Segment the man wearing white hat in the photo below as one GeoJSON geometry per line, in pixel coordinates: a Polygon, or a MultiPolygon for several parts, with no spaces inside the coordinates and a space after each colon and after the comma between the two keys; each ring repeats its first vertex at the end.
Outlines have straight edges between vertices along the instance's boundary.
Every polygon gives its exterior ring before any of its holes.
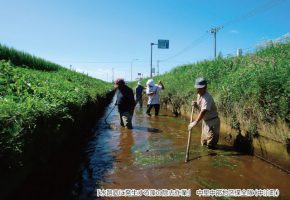
{"type": "Polygon", "coordinates": [[[207,81],[203,78],[197,78],[195,83],[195,87],[197,91],[197,101],[192,101],[192,106],[193,106],[199,110],[199,112],[198,116],[195,121],[194,121],[188,125],[188,129],[190,130],[195,126],[199,123],[198,122],[202,120],[202,125],[201,144],[203,145],[207,145],[208,148],[213,149],[214,149],[219,140],[220,124],[220,120],[218,116],[217,109],[214,101],[212,97],[207,91],[207,81]]]}
{"type": "Polygon", "coordinates": [[[155,116],[158,116],[160,107],[159,101],[159,97],[158,93],[160,90],[164,90],[164,86],[162,82],[160,80],[156,86],[153,80],[154,79],[149,79],[146,83],[146,93],[148,96],[147,110],[146,113],[149,116],[151,116],[150,112],[153,106],[155,110],[155,116]]]}

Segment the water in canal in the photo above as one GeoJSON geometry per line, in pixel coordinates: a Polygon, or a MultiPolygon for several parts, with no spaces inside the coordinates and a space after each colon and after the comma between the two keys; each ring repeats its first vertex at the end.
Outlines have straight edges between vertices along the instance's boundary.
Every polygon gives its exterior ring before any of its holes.
{"type": "MultiPolygon", "coordinates": [[[[119,115],[116,108],[110,115],[107,120],[111,126],[107,126],[104,122],[104,118],[100,119],[96,127],[95,132],[88,140],[82,154],[83,159],[79,166],[78,177],[75,181],[72,193],[76,199],[93,199],[97,198],[97,189],[191,189],[191,199],[196,199],[196,190],[203,189],[279,189],[280,194],[278,199],[290,199],[290,176],[286,173],[252,156],[242,155],[234,151],[221,140],[216,150],[210,150],[200,146],[200,126],[194,128],[192,134],[192,140],[190,154],[190,161],[187,163],[184,162],[188,134],[187,127],[188,122],[184,119],[176,118],[169,112],[161,110],[160,116],[147,117],[144,109],[137,107],[133,119],[134,130],[129,130],[119,126],[119,115]]],[[[113,107],[111,104],[104,115],[105,117],[113,107]]],[[[148,199],[148,197],[143,197],[139,199],[148,199]]],[[[260,198],[254,197],[254,199],[264,199],[260,198]]]]}

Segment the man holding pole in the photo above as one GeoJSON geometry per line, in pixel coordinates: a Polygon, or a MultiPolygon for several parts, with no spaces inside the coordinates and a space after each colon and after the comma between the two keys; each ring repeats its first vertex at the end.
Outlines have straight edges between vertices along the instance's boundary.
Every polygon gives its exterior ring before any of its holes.
{"type": "Polygon", "coordinates": [[[118,110],[120,115],[120,125],[129,129],[132,129],[132,119],[134,111],[135,105],[135,101],[134,97],[133,90],[126,85],[124,79],[117,79],[115,82],[114,87],[117,91],[118,90],[116,103],[114,104],[118,106],[118,110]]]}
{"type": "Polygon", "coordinates": [[[215,103],[212,97],[207,91],[207,81],[203,78],[197,78],[195,83],[195,87],[197,91],[197,101],[192,101],[192,106],[198,109],[199,111],[198,115],[195,121],[191,122],[188,126],[188,130],[190,131],[193,127],[197,125],[199,121],[203,120],[202,124],[201,145],[205,145],[210,149],[214,149],[219,140],[220,124],[220,119],[219,119],[215,103]]]}

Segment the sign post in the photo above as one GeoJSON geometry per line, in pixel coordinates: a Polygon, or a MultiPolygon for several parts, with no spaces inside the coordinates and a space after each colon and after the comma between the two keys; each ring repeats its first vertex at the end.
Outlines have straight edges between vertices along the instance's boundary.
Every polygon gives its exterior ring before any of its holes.
{"type": "Polygon", "coordinates": [[[169,49],[169,40],[167,40],[159,39],[158,42],[158,44],[153,43],[149,44],[151,45],[151,57],[150,72],[150,78],[152,78],[152,72],[153,74],[152,65],[152,46],[154,45],[158,45],[158,48],[161,49],[169,49]]]}

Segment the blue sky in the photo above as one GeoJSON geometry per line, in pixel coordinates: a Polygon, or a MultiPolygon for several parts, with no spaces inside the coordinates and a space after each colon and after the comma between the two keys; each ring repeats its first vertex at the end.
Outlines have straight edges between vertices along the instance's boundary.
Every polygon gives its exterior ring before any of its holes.
{"type": "Polygon", "coordinates": [[[107,81],[112,81],[112,67],[114,71],[114,78],[121,77],[131,81],[131,64],[133,80],[137,77],[137,73],[141,73],[145,76],[149,76],[150,70],[150,42],[157,43],[158,39],[168,39],[170,43],[170,49],[159,49],[153,45],[153,67],[157,66],[157,60],[161,60],[158,67],[161,74],[177,66],[207,59],[213,59],[213,36],[206,31],[212,27],[224,25],[217,35],[217,51],[224,55],[235,54],[237,48],[248,50],[254,50],[256,44],[268,39],[274,39],[290,32],[290,0],[159,0],[49,0],[45,1],[37,0],[0,0],[1,9],[0,14],[0,43],[22,50],[67,67],[71,66],[78,71],[87,73],[92,76],[107,81]]]}

